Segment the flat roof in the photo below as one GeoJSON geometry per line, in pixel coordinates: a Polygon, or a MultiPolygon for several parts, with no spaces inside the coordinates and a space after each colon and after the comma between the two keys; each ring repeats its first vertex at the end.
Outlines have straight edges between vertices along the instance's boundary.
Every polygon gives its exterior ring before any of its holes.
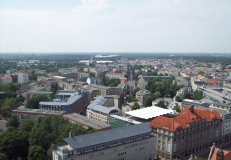
{"type": "Polygon", "coordinates": [[[175,113],[175,111],[170,109],[164,109],[156,106],[153,106],[149,107],[136,110],[125,112],[125,114],[135,117],[143,119],[147,119],[154,118],[158,116],[171,113],[175,113]]]}
{"type": "Polygon", "coordinates": [[[72,120],[80,123],[91,127],[95,129],[101,129],[106,128],[111,126],[109,125],[108,124],[97,121],[91,118],[86,117],[76,113],[71,113],[73,114],[67,114],[63,115],[63,117],[68,118],[70,120],[72,120]]]}
{"type": "Polygon", "coordinates": [[[14,112],[21,113],[19,112],[26,114],[26,113],[31,114],[29,113],[34,114],[40,114],[55,115],[62,115],[66,113],[66,111],[49,110],[45,110],[35,109],[25,108],[24,106],[21,106],[16,109],[12,110],[13,113],[16,113],[14,112]]]}
{"type": "Polygon", "coordinates": [[[125,122],[130,122],[134,124],[141,124],[141,122],[136,121],[132,119],[127,118],[116,115],[110,115],[110,117],[114,117],[113,118],[121,120],[125,122]]]}

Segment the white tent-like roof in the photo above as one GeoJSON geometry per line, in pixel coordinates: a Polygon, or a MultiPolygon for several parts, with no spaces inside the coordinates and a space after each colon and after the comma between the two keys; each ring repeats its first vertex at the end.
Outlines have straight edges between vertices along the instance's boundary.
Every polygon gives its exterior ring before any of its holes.
{"type": "Polygon", "coordinates": [[[175,111],[170,109],[164,109],[156,106],[153,106],[149,107],[136,110],[125,112],[125,114],[135,117],[143,119],[147,119],[154,118],[161,115],[168,114],[175,114],[175,111]]]}

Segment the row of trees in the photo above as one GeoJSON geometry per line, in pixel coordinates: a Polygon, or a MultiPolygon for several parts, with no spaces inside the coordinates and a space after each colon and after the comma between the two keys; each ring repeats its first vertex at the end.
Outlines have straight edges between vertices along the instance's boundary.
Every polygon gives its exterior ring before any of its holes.
{"type": "Polygon", "coordinates": [[[36,123],[28,119],[23,120],[21,124],[18,127],[17,117],[11,117],[7,124],[7,129],[3,131],[0,137],[0,160],[15,159],[20,159],[24,160],[29,159],[29,160],[46,159],[51,159],[52,149],[56,148],[57,145],[64,145],[63,139],[68,137],[68,133],[71,131],[72,136],[87,134],[93,132],[92,128],[86,129],[79,125],[71,123],[68,120],[58,116],[48,116],[43,118],[38,119],[36,123]]]}

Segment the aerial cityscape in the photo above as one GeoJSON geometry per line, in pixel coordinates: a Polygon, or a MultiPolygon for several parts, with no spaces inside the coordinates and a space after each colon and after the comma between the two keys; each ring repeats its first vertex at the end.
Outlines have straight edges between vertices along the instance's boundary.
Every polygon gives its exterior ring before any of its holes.
{"type": "Polygon", "coordinates": [[[192,1],[186,0],[129,0],[125,1],[99,0],[52,0],[48,1],[42,0],[0,1],[0,160],[231,160],[231,5],[231,1],[199,0],[192,1]]]}

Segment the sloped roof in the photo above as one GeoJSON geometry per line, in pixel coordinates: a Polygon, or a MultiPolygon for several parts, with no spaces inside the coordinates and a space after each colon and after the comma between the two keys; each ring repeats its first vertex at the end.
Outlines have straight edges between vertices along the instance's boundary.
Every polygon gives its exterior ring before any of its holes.
{"type": "Polygon", "coordinates": [[[112,141],[118,140],[126,138],[147,133],[150,133],[151,131],[150,127],[148,123],[144,123],[142,124],[132,125],[124,127],[118,128],[112,130],[108,130],[94,133],[90,134],[82,135],[69,138],[65,138],[64,141],[68,143],[73,149],[77,149],[95,145],[100,144],[106,143],[112,141]]]}
{"type": "Polygon", "coordinates": [[[160,116],[156,118],[150,122],[150,126],[154,128],[158,128],[168,130],[172,132],[178,131],[177,130],[179,126],[179,129],[184,129],[188,128],[188,124],[194,122],[200,121],[202,120],[213,121],[213,119],[222,119],[220,115],[217,111],[213,111],[205,110],[198,108],[193,108],[193,112],[190,111],[190,107],[188,107],[181,111],[177,116],[173,118],[169,118],[161,116],[160,116]]]}
{"type": "MultiPolygon", "coordinates": [[[[224,160],[231,160],[231,151],[229,151],[223,150],[224,154],[224,160]]],[[[213,151],[212,156],[211,154],[211,159],[208,160],[216,160],[217,154],[217,153],[220,148],[215,148],[213,151]]]]}

